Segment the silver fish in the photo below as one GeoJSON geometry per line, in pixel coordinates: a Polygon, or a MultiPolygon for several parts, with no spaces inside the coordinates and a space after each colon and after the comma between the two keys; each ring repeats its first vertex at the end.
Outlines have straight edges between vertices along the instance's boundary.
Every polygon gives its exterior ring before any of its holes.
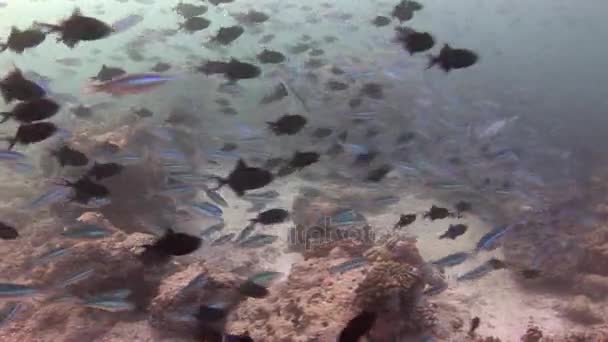
{"type": "Polygon", "coordinates": [[[30,286],[21,284],[5,283],[0,283],[0,298],[5,298],[22,297],[34,295],[40,292],[39,290],[30,286]]]}
{"type": "Polygon", "coordinates": [[[109,236],[113,234],[113,231],[97,225],[89,224],[83,224],[69,229],[67,229],[61,233],[62,236],[70,238],[79,239],[95,239],[104,238],[109,236]]]}

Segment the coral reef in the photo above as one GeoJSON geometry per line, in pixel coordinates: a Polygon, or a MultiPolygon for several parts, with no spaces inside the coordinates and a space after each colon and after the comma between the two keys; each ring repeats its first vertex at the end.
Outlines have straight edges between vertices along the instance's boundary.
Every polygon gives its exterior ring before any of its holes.
{"type": "MultiPolygon", "coordinates": [[[[424,282],[416,267],[398,259],[399,255],[414,253],[418,250],[404,252],[404,244],[396,241],[388,245],[377,246],[370,255],[378,255],[366,265],[342,273],[330,274],[329,269],[344,262],[363,255],[360,247],[362,243],[352,240],[342,240],[335,243],[332,250],[293,265],[290,275],[286,281],[272,286],[269,297],[262,299],[249,299],[243,302],[228,319],[227,330],[233,333],[249,333],[255,340],[274,341],[305,341],[316,340],[323,341],[335,339],[346,323],[363,309],[373,309],[379,316],[377,323],[370,333],[373,339],[378,341],[389,340],[406,333],[415,334],[432,328],[436,322],[435,307],[427,303],[417,305],[424,282]]],[[[417,259],[422,260],[418,254],[417,259]]]]}

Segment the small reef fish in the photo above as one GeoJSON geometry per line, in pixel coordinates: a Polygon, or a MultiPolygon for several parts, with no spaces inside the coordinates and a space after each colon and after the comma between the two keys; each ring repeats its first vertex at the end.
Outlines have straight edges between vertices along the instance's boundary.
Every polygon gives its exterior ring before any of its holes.
{"type": "Polygon", "coordinates": [[[469,336],[473,336],[474,335],[476,330],[479,326],[481,322],[479,317],[474,317],[471,321],[469,332],[468,331],[469,336]]]}
{"type": "Polygon", "coordinates": [[[476,246],[475,251],[487,250],[488,251],[495,249],[498,245],[499,240],[507,233],[511,226],[502,226],[498,227],[487,233],[479,240],[476,246]]]}
{"type": "Polygon", "coordinates": [[[135,309],[136,307],[134,303],[118,298],[103,298],[99,299],[94,299],[88,300],[82,303],[82,306],[110,312],[116,312],[131,311],[135,309]]]}
{"type": "Polygon", "coordinates": [[[367,258],[363,257],[357,257],[337,265],[329,268],[329,272],[332,274],[340,273],[341,274],[351,270],[354,269],[365,266],[368,262],[367,258]]]}
{"type": "Polygon", "coordinates": [[[21,284],[7,283],[0,283],[0,298],[9,298],[24,297],[34,295],[40,292],[39,290],[30,286],[21,284]]]}
{"type": "Polygon", "coordinates": [[[409,225],[415,222],[417,215],[415,214],[401,214],[400,217],[399,221],[394,225],[394,229],[396,229],[404,227],[409,225]]]}
{"type": "Polygon", "coordinates": [[[506,264],[498,259],[491,259],[486,262],[470,271],[456,278],[458,281],[462,281],[473,280],[478,279],[495,270],[506,268],[506,264]]]}
{"type": "Polygon", "coordinates": [[[113,231],[97,225],[89,224],[83,224],[69,229],[67,229],[61,233],[62,236],[75,239],[98,239],[107,237],[113,234],[113,231]]]}
{"type": "Polygon", "coordinates": [[[19,235],[18,231],[13,227],[9,225],[2,222],[0,222],[0,239],[7,240],[13,240],[20,236],[19,235]]]}
{"type": "Polygon", "coordinates": [[[94,269],[87,269],[87,270],[79,272],[73,275],[72,275],[65,280],[60,283],[59,286],[63,288],[87,279],[93,276],[95,272],[94,269]]]}
{"type": "Polygon", "coordinates": [[[271,244],[277,240],[279,236],[264,234],[257,234],[250,237],[246,240],[239,243],[239,246],[246,248],[256,248],[271,244]]]}
{"type": "Polygon", "coordinates": [[[251,222],[256,224],[258,223],[264,225],[269,225],[278,224],[284,222],[289,216],[289,212],[286,210],[278,208],[270,209],[260,213],[258,215],[256,218],[250,220],[251,222]]]}
{"type": "Polygon", "coordinates": [[[18,302],[7,302],[0,310],[0,327],[7,323],[13,318],[15,317],[22,305],[18,302]]]}
{"type": "Polygon", "coordinates": [[[431,263],[433,264],[440,267],[449,267],[458,265],[464,262],[470,255],[470,253],[464,252],[456,252],[458,253],[454,253],[447,256],[434,261],[431,263]]]}
{"type": "Polygon", "coordinates": [[[229,242],[230,241],[234,238],[235,234],[234,233],[230,233],[222,236],[215,240],[212,244],[213,246],[222,245],[229,242]]]}
{"type": "Polygon", "coordinates": [[[241,284],[238,289],[239,293],[247,297],[256,298],[263,298],[265,297],[270,293],[266,287],[248,280],[241,284]]]}
{"type": "Polygon", "coordinates": [[[278,279],[284,276],[284,274],[280,272],[270,271],[263,271],[265,272],[256,273],[247,280],[262,286],[267,286],[277,279],[278,279]]]}
{"type": "Polygon", "coordinates": [[[227,202],[217,191],[209,190],[208,189],[204,191],[207,197],[217,204],[224,207],[228,207],[229,206],[227,202]]]}
{"type": "Polygon", "coordinates": [[[221,231],[225,226],[225,224],[222,220],[222,222],[215,224],[210,227],[209,227],[202,231],[203,232],[199,235],[203,238],[206,238],[215,233],[221,231]]]}
{"type": "Polygon", "coordinates": [[[211,203],[207,202],[199,202],[201,203],[196,203],[192,205],[187,209],[192,212],[203,217],[222,218],[223,212],[221,208],[211,203]]]}
{"type": "Polygon", "coordinates": [[[454,240],[458,237],[462,235],[468,230],[468,226],[463,224],[457,224],[455,225],[450,225],[447,231],[440,236],[439,239],[449,238],[450,239],[454,240]]]}
{"type": "Polygon", "coordinates": [[[142,73],[140,74],[132,74],[122,75],[104,82],[91,82],[85,89],[85,93],[94,93],[103,92],[108,93],[114,96],[121,96],[131,94],[137,94],[146,92],[158,87],[172,80],[176,80],[176,76],[172,76],[154,73],[142,73]]]}
{"type": "Polygon", "coordinates": [[[72,191],[69,187],[59,186],[60,187],[55,187],[44,193],[34,200],[27,205],[27,208],[32,209],[38,209],[55,203],[67,201],[72,191]]]}
{"type": "Polygon", "coordinates": [[[424,214],[424,218],[428,218],[433,221],[439,219],[444,219],[448,217],[454,215],[446,208],[438,207],[434,205],[433,204],[429,211],[424,214]]]}
{"type": "Polygon", "coordinates": [[[118,33],[123,32],[133,27],[138,24],[144,20],[144,17],[140,15],[136,14],[131,14],[114,22],[109,26],[111,26],[113,30],[113,34],[117,34],[118,33]]]}
{"type": "Polygon", "coordinates": [[[33,263],[35,265],[40,265],[50,261],[51,260],[61,256],[69,253],[69,249],[66,247],[57,247],[49,250],[41,255],[37,257],[33,263]]]}

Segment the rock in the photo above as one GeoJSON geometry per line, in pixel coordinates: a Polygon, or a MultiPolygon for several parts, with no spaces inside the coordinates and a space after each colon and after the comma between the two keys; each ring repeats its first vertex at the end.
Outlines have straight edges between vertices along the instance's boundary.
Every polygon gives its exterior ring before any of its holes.
{"type": "MultiPolygon", "coordinates": [[[[172,334],[188,336],[195,336],[201,326],[195,315],[202,304],[209,303],[219,300],[227,304],[227,311],[239,304],[241,299],[236,290],[240,283],[234,275],[207,266],[201,263],[193,263],[183,270],[178,272],[163,280],[158,290],[158,294],[152,301],[148,309],[149,313],[148,321],[150,325],[164,334],[172,334]]],[[[207,328],[222,331],[224,322],[215,322],[207,328]]]]}
{"type": "MultiPolygon", "coordinates": [[[[418,302],[416,298],[420,280],[409,272],[415,272],[415,267],[398,261],[383,259],[342,273],[330,274],[327,269],[362,255],[363,251],[359,250],[357,255],[357,248],[345,249],[339,244],[321,257],[312,257],[294,264],[286,281],[274,284],[269,289],[271,295],[262,299],[246,299],[229,317],[226,327],[227,331],[236,334],[248,333],[254,340],[303,342],[310,341],[334,341],[348,321],[360,313],[362,307],[372,304],[373,298],[385,300],[383,308],[379,301],[373,309],[379,313],[377,324],[370,333],[374,340],[385,341],[393,340],[405,333],[413,333],[414,326],[417,332],[430,330],[436,322],[434,306],[427,304],[416,306],[410,304],[418,302]],[[390,300],[394,298],[398,299],[396,304],[390,300]]],[[[351,240],[341,240],[347,246],[358,246],[351,240]]]]}
{"type": "Polygon", "coordinates": [[[605,298],[608,293],[608,277],[594,274],[581,274],[576,278],[576,282],[579,286],[577,287],[581,293],[593,299],[599,300],[605,298]]]}
{"type": "Polygon", "coordinates": [[[560,308],[564,316],[569,319],[575,322],[583,324],[596,324],[602,321],[601,316],[595,312],[591,302],[587,297],[582,295],[578,295],[570,302],[561,306],[560,308]]]}

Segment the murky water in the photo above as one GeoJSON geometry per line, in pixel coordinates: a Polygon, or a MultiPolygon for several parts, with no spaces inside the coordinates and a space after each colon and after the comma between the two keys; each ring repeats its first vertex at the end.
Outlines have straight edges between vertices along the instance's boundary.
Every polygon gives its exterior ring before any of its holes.
{"type": "Polygon", "coordinates": [[[7,145],[0,148],[0,341],[475,341],[538,341],[541,335],[554,341],[605,341],[608,337],[606,303],[608,279],[605,131],[608,92],[603,43],[608,5],[600,1],[424,1],[312,2],[235,0],[230,2],[134,0],[92,2],[8,0],[0,6],[2,90],[7,121],[0,128],[7,145]],[[82,16],[99,19],[88,27],[70,27],[65,20],[82,20],[82,16]],[[27,109],[42,97],[60,105],[56,113],[47,106],[27,109]],[[458,67],[454,51],[475,59],[458,67]],[[30,28],[45,39],[39,41],[18,31],[30,28]],[[20,92],[26,84],[44,93],[37,96],[20,92]],[[229,39],[220,35],[221,29],[231,27],[238,33],[229,39]],[[116,73],[102,82],[102,68],[115,68],[116,73]],[[262,58],[264,51],[284,56],[273,62],[262,58]],[[424,32],[432,35],[431,45],[422,42],[424,32]]]}

